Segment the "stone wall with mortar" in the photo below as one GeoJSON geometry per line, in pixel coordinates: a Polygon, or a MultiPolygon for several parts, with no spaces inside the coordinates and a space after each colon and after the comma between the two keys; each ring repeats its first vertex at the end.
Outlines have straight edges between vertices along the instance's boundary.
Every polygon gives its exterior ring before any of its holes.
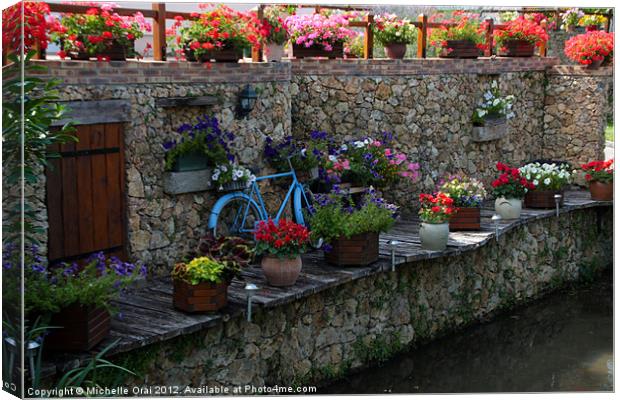
{"type": "Polygon", "coordinates": [[[604,158],[605,139],[604,132],[607,122],[607,115],[610,101],[609,92],[613,86],[613,68],[605,67],[592,71],[586,70],[580,66],[571,66],[563,65],[550,68],[547,72],[547,80],[544,111],[543,144],[544,152],[548,158],[572,161],[576,165],[590,161],[604,158]]]}
{"type": "Polygon", "coordinates": [[[560,218],[550,217],[529,221],[508,231],[498,241],[492,240],[480,248],[454,256],[449,256],[416,262],[399,268],[394,272],[382,272],[347,283],[274,308],[255,310],[251,324],[240,316],[194,334],[142,348],[118,356],[113,360],[134,369],[140,376],[129,383],[137,385],[177,385],[182,392],[186,387],[217,386],[318,384],[392,355],[409,347],[451,332],[479,320],[483,320],[498,311],[537,297],[549,290],[581,278],[588,278],[598,269],[612,265],[613,210],[609,205],[566,212],[560,218]]]}

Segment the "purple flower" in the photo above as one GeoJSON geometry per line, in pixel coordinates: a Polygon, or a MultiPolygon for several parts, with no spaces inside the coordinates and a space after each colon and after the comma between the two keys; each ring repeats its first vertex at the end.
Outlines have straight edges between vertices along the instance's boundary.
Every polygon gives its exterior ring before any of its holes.
{"type": "Polygon", "coordinates": [[[181,134],[187,131],[188,131],[192,130],[192,126],[186,123],[183,123],[177,130],[177,132],[181,134]]]}
{"type": "Polygon", "coordinates": [[[177,144],[176,140],[171,140],[163,143],[163,145],[162,145],[165,151],[169,151],[174,148],[177,144]]]}
{"type": "Polygon", "coordinates": [[[327,138],[327,133],[323,131],[312,131],[310,135],[312,140],[326,140],[327,138]]]}

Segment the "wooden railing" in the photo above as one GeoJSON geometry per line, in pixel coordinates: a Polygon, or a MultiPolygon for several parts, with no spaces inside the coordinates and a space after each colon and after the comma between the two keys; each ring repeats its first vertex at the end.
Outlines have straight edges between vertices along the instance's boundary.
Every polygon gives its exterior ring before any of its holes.
{"type": "MultiPolygon", "coordinates": [[[[185,19],[196,19],[191,13],[186,12],[166,11],[166,3],[153,3],[151,9],[125,8],[114,8],[115,12],[122,16],[130,16],[138,12],[142,13],[144,17],[153,19],[153,58],[157,61],[166,60],[166,20],[181,16],[185,19]]],[[[428,16],[420,14],[416,21],[409,22],[417,28],[417,58],[427,58],[428,36],[428,29],[443,26],[454,26],[454,24],[428,22],[428,16]]],[[[373,58],[373,52],[374,40],[373,35],[374,15],[368,13],[362,21],[350,21],[350,27],[364,28],[364,53],[363,58],[368,59],[373,58]]],[[[506,25],[500,24],[494,24],[493,19],[486,19],[487,24],[485,36],[484,56],[488,57],[494,55],[493,31],[505,29],[506,25]]],[[[51,12],[70,13],[85,13],[92,6],[53,3],[49,3],[51,12]]],[[[359,7],[348,7],[303,5],[299,7],[314,8],[316,13],[323,9],[336,9],[348,11],[367,11],[367,8],[359,7]]],[[[252,54],[253,61],[257,62],[261,61],[261,48],[255,48],[252,54]]],[[[265,5],[258,5],[257,18],[262,19],[265,5]]],[[[538,51],[541,56],[546,56],[546,48],[543,44],[538,51]]],[[[608,16],[608,26],[612,16],[608,16]]]]}

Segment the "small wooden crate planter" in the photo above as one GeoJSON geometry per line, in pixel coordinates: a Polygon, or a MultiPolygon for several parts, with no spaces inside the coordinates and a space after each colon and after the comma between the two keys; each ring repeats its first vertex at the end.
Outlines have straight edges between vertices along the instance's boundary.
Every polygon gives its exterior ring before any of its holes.
{"type": "Polygon", "coordinates": [[[49,330],[49,335],[45,340],[45,347],[53,350],[72,351],[88,351],[103,340],[109,333],[110,329],[111,317],[109,311],[103,308],[97,308],[90,306],[72,305],[62,310],[51,317],[50,326],[63,327],[49,330]]]}
{"type": "Polygon", "coordinates": [[[476,207],[459,207],[457,214],[450,218],[449,223],[449,227],[450,231],[478,230],[480,229],[480,208],[476,207]]]}
{"type": "Polygon", "coordinates": [[[529,42],[525,40],[509,40],[503,43],[504,50],[502,50],[498,53],[502,56],[511,57],[533,57],[534,53],[535,46],[529,42]]]}
{"type": "Polygon", "coordinates": [[[198,61],[202,62],[210,62],[212,59],[216,62],[227,62],[236,63],[243,58],[243,49],[232,49],[214,50],[202,55],[199,60],[195,56],[193,51],[189,49],[185,49],[184,52],[187,61],[194,62],[198,61]]]}
{"type": "Polygon", "coordinates": [[[332,243],[332,251],[325,253],[325,258],[328,263],[340,266],[363,266],[368,265],[378,260],[379,254],[379,235],[375,232],[371,232],[352,236],[349,238],[340,238],[332,243]]]}
{"type": "Polygon", "coordinates": [[[524,202],[526,208],[556,208],[555,195],[558,194],[562,195],[559,206],[562,207],[564,203],[564,195],[563,191],[543,190],[538,191],[534,190],[528,192],[525,197],[524,202]]]}
{"type": "Polygon", "coordinates": [[[480,50],[473,41],[467,40],[448,40],[446,46],[442,50],[439,55],[440,58],[478,58],[480,54],[480,50]],[[447,50],[451,48],[451,51],[447,50]]]}
{"type": "Polygon", "coordinates": [[[316,46],[306,47],[302,45],[292,44],[292,56],[298,59],[316,57],[324,57],[332,59],[339,58],[343,58],[344,54],[344,48],[342,43],[332,45],[332,51],[327,51],[321,46],[316,46]]]}
{"type": "Polygon", "coordinates": [[[180,310],[191,313],[200,312],[213,312],[219,310],[227,305],[227,298],[228,282],[223,282],[219,283],[203,282],[196,285],[192,285],[182,280],[173,280],[173,303],[174,307],[180,310]]]}
{"type": "MultiPolygon", "coordinates": [[[[104,57],[108,57],[112,61],[124,61],[135,54],[133,40],[129,47],[126,47],[119,43],[114,40],[111,45],[106,49],[97,55],[104,57]]],[[[88,52],[84,51],[74,52],[69,52],[70,58],[74,60],[89,60],[91,56],[88,52]]]]}

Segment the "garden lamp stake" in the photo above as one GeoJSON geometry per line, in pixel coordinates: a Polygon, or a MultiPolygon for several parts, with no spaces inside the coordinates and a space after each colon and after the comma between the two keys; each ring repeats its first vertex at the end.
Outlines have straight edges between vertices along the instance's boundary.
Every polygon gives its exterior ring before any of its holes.
{"type": "Polygon", "coordinates": [[[258,288],[255,284],[251,283],[248,283],[244,288],[247,294],[247,322],[251,322],[252,314],[252,297],[254,292],[258,290],[258,288]]]}
{"type": "Polygon", "coordinates": [[[556,217],[559,217],[560,204],[561,198],[562,200],[562,195],[560,194],[555,194],[554,196],[556,207],[556,217]]]}
{"type": "Polygon", "coordinates": [[[27,349],[26,353],[29,361],[31,376],[33,383],[35,380],[35,357],[40,348],[41,347],[39,343],[35,341],[28,341],[27,349]]]}
{"type": "Polygon", "coordinates": [[[496,241],[499,241],[499,222],[502,218],[500,215],[496,214],[495,213],[492,217],[492,221],[494,222],[495,230],[496,241]]]}
{"type": "Polygon", "coordinates": [[[396,255],[395,254],[396,246],[402,242],[396,240],[392,240],[388,242],[388,246],[390,247],[391,251],[391,272],[395,272],[396,261],[395,260],[396,255]]]}

